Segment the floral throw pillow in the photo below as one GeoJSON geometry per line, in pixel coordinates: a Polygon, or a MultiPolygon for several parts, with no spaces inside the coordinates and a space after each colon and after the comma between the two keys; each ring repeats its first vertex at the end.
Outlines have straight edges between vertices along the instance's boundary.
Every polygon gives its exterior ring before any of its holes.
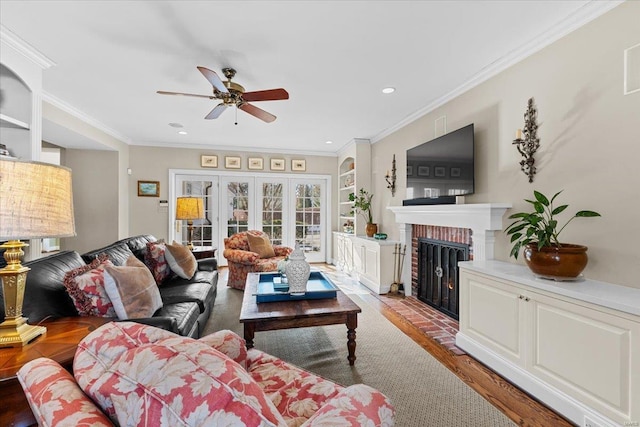
{"type": "Polygon", "coordinates": [[[166,248],[166,244],[163,242],[148,242],[145,254],[145,263],[151,271],[157,285],[161,285],[165,280],[171,276],[172,272],[165,256],[166,248]]]}
{"type": "Polygon", "coordinates": [[[63,283],[76,308],[81,316],[117,317],[112,303],[106,292],[104,285],[105,265],[113,265],[109,260],[107,254],[101,254],[89,264],[72,270],[66,273],[64,278],[63,283]]]}

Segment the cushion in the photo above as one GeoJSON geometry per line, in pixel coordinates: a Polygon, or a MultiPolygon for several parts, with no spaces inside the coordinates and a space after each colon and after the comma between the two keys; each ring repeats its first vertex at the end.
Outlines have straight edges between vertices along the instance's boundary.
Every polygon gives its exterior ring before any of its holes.
{"type": "Polygon", "coordinates": [[[145,255],[145,263],[151,271],[155,280],[158,285],[161,285],[165,280],[171,276],[171,270],[166,260],[165,255],[166,247],[164,242],[149,242],[147,245],[147,249],[145,255]]]}
{"type": "Polygon", "coordinates": [[[104,287],[104,274],[106,265],[112,265],[106,254],[102,254],[87,265],[70,270],[64,276],[63,283],[76,308],[81,316],[115,317],[116,315],[113,305],[104,287]]]}
{"type": "Polygon", "coordinates": [[[219,426],[281,426],[287,424],[258,385],[244,368],[220,352],[194,339],[179,336],[157,328],[131,322],[111,322],[93,331],[79,343],[73,365],[73,371],[78,384],[107,415],[121,425],[175,426],[188,425],[219,426]]]}
{"type": "Polygon", "coordinates": [[[180,277],[186,279],[191,279],[194,275],[197,269],[197,262],[195,257],[189,248],[173,240],[173,244],[166,244],[165,258],[167,261],[172,271],[180,277]]]}
{"type": "Polygon", "coordinates": [[[117,266],[109,265],[105,266],[105,289],[111,300],[115,311],[119,319],[131,319],[151,317],[163,305],[160,293],[152,275],[147,267],[133,255],[126,260],[125,266],[117,266]]]}
{"type": "Polygon", "coordinates": [[[269,238],[265,235],[259,236],[255,236],[251,234],[247,234],[250,251],[258,254],[260,258],[270,258],[275,256],[275,252],[270,242],[269,238]]]}

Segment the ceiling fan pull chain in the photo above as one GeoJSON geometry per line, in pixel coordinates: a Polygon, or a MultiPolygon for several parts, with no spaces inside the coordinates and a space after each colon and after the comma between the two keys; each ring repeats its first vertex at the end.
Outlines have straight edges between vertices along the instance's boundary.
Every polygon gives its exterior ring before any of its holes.
{"type": "Polygon", "coordinates": [[[235,125],[238,125],[237,118],[237,114],[238,108],[236,103],[235,108],[236,106],[235,113],[235,125]]]}

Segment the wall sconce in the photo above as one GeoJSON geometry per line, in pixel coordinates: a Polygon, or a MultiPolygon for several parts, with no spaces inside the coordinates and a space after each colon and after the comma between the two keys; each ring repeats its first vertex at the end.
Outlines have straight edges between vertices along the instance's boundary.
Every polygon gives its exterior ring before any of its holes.
{"type": "Polygon", "coordinates": [[[392,197],[395,196],[396,182],[396,164],[395,155],[394,153],[392,163],[392,167],[391,171],[387,171],[387,173],[385,177],[387,184],[387,188],[391,190],[392,197]]]}
{"type": "Polygon", "coordinates": [[[517,149],[524,159],[520,161],[521,169],[529,178],[529,182],[533,183],[533,177],[536,173],[534,155],[539,147],[541,142],[537,136],[537,110],[534,105],[534,98],[529,98],[527,109],[524,115],[525,122],[524,131],[524,139],[522,139],[523,130],[518,129],[516,133],[516,138],[513,142],[517,149]]]}

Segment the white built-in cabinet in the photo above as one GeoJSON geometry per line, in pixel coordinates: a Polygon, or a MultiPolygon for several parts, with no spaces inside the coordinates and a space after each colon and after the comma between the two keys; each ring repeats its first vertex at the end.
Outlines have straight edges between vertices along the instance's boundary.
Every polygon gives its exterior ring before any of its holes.
{"type": "Polygon", "coordinates": [[[351,241],[351,247],[353,263],[353,270],[352,274],[357,277],[358,281],[377,294],[385,294],[389,292],[390,287],[394,280],[394,251],[397,241],[377,240],[371,238],[363,237],[350,236],[346,238],[351,241]]]}
{"type": "Polygon", "coordinates": [[[558,283],[534,277],[526,267],[497,261],[460,263],[460,329],[455,343],[473,356],[580,426],[617,426],[640,421],[640,290],[589,280],[567,283],[558,283]]]}

